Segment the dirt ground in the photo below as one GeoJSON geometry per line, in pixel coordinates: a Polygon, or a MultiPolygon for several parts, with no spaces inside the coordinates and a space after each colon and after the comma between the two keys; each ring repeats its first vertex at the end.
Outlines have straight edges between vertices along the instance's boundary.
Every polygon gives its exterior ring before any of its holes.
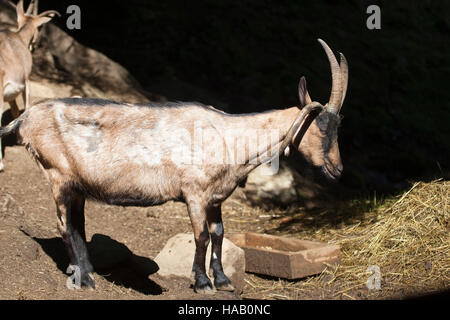
{"type": "MultiPolygon", "coordinates": [[[[95,270],[96,289],[68,290],[66,286],[68,259],[61,239],[56,228],[55,207],[48,184],[43,175],[22,146],[6,147],[5,156],[5,171],[0,174],[0,299],[240,299],[244,298],[287,299],[346,299],[350,296],[362,299],[373,298],[389,298],[380,293],[369,292],[365,287],[348,290],[340,281],[335,281],[332,286],[327,286],[327,274],[322,274],[319,280],[315,277],[294,281],[286,281],[250,274],[246,275],[244,291],[240,296],[231,293],[219,292],[214,295],[200,295],[193,292],[189,280],[182,278],[164,278],[155,273],[157,267],[153,260],[169,238],[179,233],[192,232],[190,222],[184,204],[171,202],[161,206],[143,208],[110,206],[92,202],[86,203],[86,229],[89,249],[95,270]],[[312,279],[315,285],[308,287],[312,279]],[[323,288],[316,286],[323,282],[323,288]]],[[[283,215],[250,207],[233,196],[224,203],[224,222],[226,233],[251,231],[283,234],[283,215]]],[[[394,296],[401,297],[405,288],[399,288],[394,296]]],[[[303,222],[304,227],[308,228],[309,219],[303,222]]]]}

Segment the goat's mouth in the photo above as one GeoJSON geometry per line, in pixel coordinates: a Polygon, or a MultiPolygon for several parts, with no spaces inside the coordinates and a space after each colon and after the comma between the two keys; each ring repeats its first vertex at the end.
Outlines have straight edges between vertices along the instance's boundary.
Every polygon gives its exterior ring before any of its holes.
{"type": "Polygon", "coordinates": [[[322,173],[324,174],[326,178],[327,178],[331,181],[337,181],[339,179],[340,175],[340,173],[336,173],[333,171],[329,170],[327,166],[325,165],[324,164],[321,168],[322,173]]]}

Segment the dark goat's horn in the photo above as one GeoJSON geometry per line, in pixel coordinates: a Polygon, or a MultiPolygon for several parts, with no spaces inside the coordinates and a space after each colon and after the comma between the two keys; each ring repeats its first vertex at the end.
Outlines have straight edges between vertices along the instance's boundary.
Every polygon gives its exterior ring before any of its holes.
{"type": "Polygon", "coordinates": [[[341,71],[342,91],[342,96],[339,108],[339,112],[343,104],[346,94],[348,82],[348,65],[347,61],[345,57],[341,52],[340,55],[340,67],[341,71]]]}
{"type": "Polygon", "coordinates": [[[343,94],[342,87],[342,81],[341,70],[339,65],[334,54],[328,45],[322,40],[318,39],[319,42],[322,46],[328,58],[330,65],[332,76],[332,86],[330,98],[328,103],[327,110],[332,113],[336,114],[339,112],[340,106],[342,99],[343,94]]]}

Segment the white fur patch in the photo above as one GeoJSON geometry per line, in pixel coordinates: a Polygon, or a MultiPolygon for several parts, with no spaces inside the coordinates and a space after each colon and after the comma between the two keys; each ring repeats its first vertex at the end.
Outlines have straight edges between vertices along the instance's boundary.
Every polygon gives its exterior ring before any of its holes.
{"type": "Polygon", "coordinates": [[[13,99],[24,90],[24,86],[25,87],[23,83],[9,82],[7,82],[4,87],[4,91],[3,93],[5,102],[13,99]]]}
{"type": "Polygon", "coordinates": [[[290,147],[289,146],[285,148],[287,149],[284,150],[284,154],[285,156],[289,156],[290,152],[290,147]]]}

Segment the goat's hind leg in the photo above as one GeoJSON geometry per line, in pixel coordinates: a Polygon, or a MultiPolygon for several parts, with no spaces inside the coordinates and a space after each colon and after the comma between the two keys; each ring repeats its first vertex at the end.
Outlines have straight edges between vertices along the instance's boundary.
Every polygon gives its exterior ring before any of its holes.
{"type": "Polygon", "coordinates": [[[18,106],[15,100],[12,100],[8,103],[10,104],[10,108],[13,119],[15,119],[19,117],[20,115],[20,111],[18,106]]]}
{"type": "Polygon", "coordinates": [[[89,260],[86,244],[84,225],[84,204],[85,200],[83,196],[75,192],[69,187],[60,186],[53,189],[57,209],[58,229],[61,235],[67,250],[70,260],[70,267],[74,273],[75,287],[83,286],[95,288],[95,284],[92,276],[93,268],[89,260]]]}
{"type": "Polygon", "coordinates": [[[197,293],[212,293],[214,292],[212,284],[206,273],[205,263],[206,257],[206,251],[210,240],[206,220],[206,211],[204,207],[197,202],[188,202],[188,209],[194,233],[196,248],[192,271],[195,279],[194,290],[197,293]]]}

